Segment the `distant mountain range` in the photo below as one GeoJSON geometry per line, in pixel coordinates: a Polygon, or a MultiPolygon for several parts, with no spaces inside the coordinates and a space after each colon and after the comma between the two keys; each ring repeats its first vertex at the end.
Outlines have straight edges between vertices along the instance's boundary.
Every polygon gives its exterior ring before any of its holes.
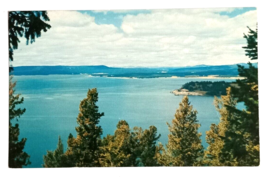
{"type": "MultiPolygon", "coordinates": [[[[217,65],[213,66],[207,65],[202,65],[182,67],[135,67],[131,68],[115,67],[109,67],[104,65],[92,66],[24,66],[14,67],[14,71],[10,74],[17,75],[53,75],[57,74],[64,75],[69,75],[86,74],[94,76],[111,77],[131,77],[144,78],[163,77],[167,77],[176,76],[180,77],[193,76],[203,76],[214,75],[230,77],[231,76],[238,76],[237,65],[217,65]]],[[[238,65],[242,65],[247,66],[244,62],[238,65]]],[[[257,67],[257,62],[252,64],[257,67]]]]}

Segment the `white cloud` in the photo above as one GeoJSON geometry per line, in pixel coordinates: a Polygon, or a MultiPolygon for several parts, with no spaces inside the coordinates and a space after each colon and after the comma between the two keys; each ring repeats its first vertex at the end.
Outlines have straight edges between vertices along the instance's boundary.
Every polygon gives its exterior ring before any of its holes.
{"type": "Polygon", "coordinates": [[[257,18],[256,11],[250,11],[232,18],[219,15],[219,11],[231,11],[234,9],[188,9],[166,10],[152,10],[150,14],[127,15],[123,17],[123,21],[120,30],[113,25],[101,24],[96,24],[94,17],[74,11],[49,11],[50,23],[52,28],[45,33],[32,44],[25,46],[26,41],[22,39],[18,49],[15,52],[13,66],[26,65],[97,65],[120,66],[182,66],[202,64],[212,65],[215,64],[231,64],[245,62],[249,60],[244,54],[242,47],[247,43],[243,38],[243,34],[248,32],[247,26],[255,29],[257,18]]]}

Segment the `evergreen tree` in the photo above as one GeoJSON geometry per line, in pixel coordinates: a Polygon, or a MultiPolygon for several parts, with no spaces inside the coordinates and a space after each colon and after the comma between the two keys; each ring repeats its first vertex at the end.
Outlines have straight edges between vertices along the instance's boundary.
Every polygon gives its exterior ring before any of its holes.
{"type": "MultiPolygon", "coordinates": [[[[235,108],[231,106],[227,106],[227,110],[234,112],[238,115],[238,119],[229,120],[229,124],[233,125],[236,130],[235,131],[240,133],[240,135],[231,139],[226,139],[224,148],[223,153],[228,151],[230,149],[234,149],[232,156],[236,158],[238,162],[238,165],[244,166],[247,165],[259,165],[259,127],[258,94],[258,68],[254,67],[251,63],[248,63],[248,67],[238,66],[238,71],[240,76],[245,77],[245,79],[236,81],[237,86],[232,88],[233,97],[237,99],[237,102],[242,102],[246,106],[246,110],[242,111],[235,108]]],[[[247,35],[244,34],[244,37],[247,41],[247,46],[242,47],[246,49],[245,51],[247,56],[253,60],[258,60],[257,45],[257,28],[255,32],[249,28],[249,34],[247,35]]],[[[226,132],[226,137],[232,135],[230,130],[230,132],[226,132]]]]}
{"type": "Polygon", "coordinates": [[[101,145],[101,141],[100,137],[102,133],[102,128],[98,124],[100,119],[105,113],[98,113],[98,106],[95,104],[98,100],[98,96],[97,89],[95,88],[91,90],[89,89],[87,94],[87,98],[81,101],[80,106],[80,112],[77,119],[78,127],[76,127],[77,137],[75,138],[70,134],[68,141],[68,148],[66,153],[65,153],[67,157],[69,162],[68,166],[84,167],[93,167],[100,166],[99,158],[100,154],[99,146],[101,145]]]}
{"type": "MultiPolygon", "coordinates": [[[[30,43],[34,42],[36,37],[41,37],[41,31],[46,32],[51,26],[43,21],[49,21],[46,11],[10,11],[8,21],[9,43],[9,60],[13,62],[13,50],[18,48],[18,43],[20,42],[19,38],[24,36],[27,40],[27,45],[30,39],[30,43]]],[[[27,110],[15,107],[23,103],[23,98],[20,98],[20,95],[14,95],[15,90],[14,90],[16,83],[12,83],[12,76],[8,76],[10,77],[9,84],[9,167],[16,168],[20,168],[26,166],[30,164],[29,157],[30,157],[27,153],[23,151],[26,142],[26,138],[22,138],[19,142],[19,136],[20,132],[18,123],[12,124],[16,120],[27,110]]],[[[11,72],[13,69],[10,64],[9,71],[11,72]]]]}
{"type": "MultiPolygon", "coordinates": [[[[225,137],[225,132],[230,129],[231,129],[231,125],[229,124],[229,120],[236,119],[236,114],[235,116],[234,112],[229,112],[226,107],[227,106],[235,107],[237,101],[233,97],[232,92],[231,94],[231,89],[230,87],[226,89],[227,95],[225,96],[221,96],[221,99],[215,97],[215,101],[214,101],[216,109],[220,114],[221,115],[220,122],[218,125],[214,124],[211,124],[210,130],[206,132],[206,140],[209,145],[206,150],[205,153],[205,164],[211,166],[222,166],[229,165],[233,166],[237,165],[237,163],[236,159],[232,156],[231,155],[231,151],[228,151],[228,154],[223,154],[226,156],[225,157],[221,155],[221,152],[224,146],[224,139],[226,138],[230,138],[231,140],[231,137],[225,137]],[[223,164],[221,160],[221,159],[225,159],[223,164]],[[227,158],[227,162],[226,160],[225,158],[227,158]]],[[[237,133],[234,130],[233,134],[237,133]]]]}
{"type": "Polygon", "coordinates": [[[258,35],[257,37],[258,30],[256,29],[255,31],[251,29],[248,26],[249,31],[247,35],[245,34],[244,33],[244,37],[247,41],[247,46],[241,47],[245,49],[246,55],[247,56],[252,60],[257,60],[258,58],[258,39],[257,41],[258,35]]]}
{"type": "Polygon", "coordinates": [[[156,141],[160,138],[161,134],[157,135],[157,128],[154,126],[150,126],[149,129],[144,130],[144,132],[142,132],[140,139],[140,144],[138,147],[142,148],[141,149],[140,159],[143,166],[159,166],[159,165],[156,158],[157,149],[156,146],[156,141]]]}
{"type": "Polygon", "coordinates": [[[150,126],[148,130],[143,130],[139,127],[134,127],[132,133],[128,123],[124,120],[118,122],[116,131],[114,135],[107,135],[107,137],[104,137],[102,143],[102,151],[101,166],[106,166],[104,167],[111,166],[115,167],[124,166],[156,166],[158,165],[157,161],[155,157],[156,151],[156,141],[159,139],[160,135],[157,135],[157,130],[155,126],[150,126]]]}
{"type": "Polygon", "coordinates": [[[187,96],[185,96],[179,106],[176,112],[175,117],[172,121],[172,125],[168,123],[170,133],[168,137],[169,138],[166,151],[161,144],[157,149],[159,151],[163,153],[157,153],[157,158],[159,163],[165,166],[198,166],[202,164],[203,152],[203,147],[201,144],[201,138],[200,140],[201,133],[198,133],[198,129],[200,125],[197,120],[197,111],[193,110],[193,106],[190,104],[187,96]]]}
{"type": "Polygon", "coordinates": [[[13,124],[16,120],[17,122],[19,117],[27,110],[25,109],[17,108],[18,105],[22,104],[24,100],[23,97],[21,99],[19,94],[15,95],[15,91],[14,88],[16,84],[17,83],[12,83],[12,76],[10,76],[9,79],[9,167],[14,168],[21,168],[30,164],[29,158],[30,156],[25,152],[23,151],[27,138],[22,138],[19,142],[19,136],[20,132],[18,123],[13,124]]]}
{"type": "Polygon", "coordinates": [[[64,150],[62,142],[60,136],[59,136],[57,148],[55,151],[47,151],[47,155],[44,156],[44,162],[43,166],[46,167],[61,167],[63,166],[63,162],[62,162],[64,154],[64,150]]]}
{"type": "MultiPolygon", "coordinates": [[[[26,38],[27,42],[26,44],[34,42],[36,37],[40,37],[41,35],[41,31],[47,32],[46,31],[52,27],[44,21],[49,21],[49,18],[46,11],[10,11],[9,14],[8,24],[9,36],[9,60],[13,62],[13,50],[18,48],[18,43],[20,42],[19,37],[23,37],[24,36],[26,38]]],[[[10,67],[10,72],[12,69],[12,67],[10,67]]]]}
{"type": "Polygon", "coordinates": [[[107,135],[107,137],[103,138],[102,147],[102,151],[101,166],[110,167],[131,166],[131,161],[130,159],[133,154],[132,152],[131,143],[131,136],[130,129],[128,123],[124,120],[118,122],[116,131],[114,136],[110,135],[107,135]]]}
{"type": "MultiPolygon", "coordinates": [[[[231,88],[227,90],[227,95],[222,97],[221,101],[217,100],[217,107],[222,117],[220,123],[217,125],[212,125],[210,131],[208,131],[206,139],[210,146],[209,145],[205,158],[211,160],[205,161],[210,165],[218,165],[231,166],[235,165],[242,166],[250,166],[259,165],[259,136],[258,103],[258,69],[248,62],[248,67],[238,65],[238,74],[246,79],[238,80],[231,88]],[[235,105],[241,102],[246,106],[246,110],[238,110],[235,105]],[[218,105],[222,105],[219,109],[218,105]]],[[[253,60],[257,60],[257,29],[255,32],[249,28],[249,34],[244,36],[248,44],[244,48],[247,56],[253,60]]]]}

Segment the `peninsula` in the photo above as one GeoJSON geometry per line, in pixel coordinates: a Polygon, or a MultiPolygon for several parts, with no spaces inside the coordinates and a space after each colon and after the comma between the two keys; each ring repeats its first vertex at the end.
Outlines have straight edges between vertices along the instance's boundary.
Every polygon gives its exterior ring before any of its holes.
{"type": "Polygon", "coordinates": [[[175,95],[194,95],[199,96],[206,95],[213,96],[226,95],[226,88],[234,85],[234,83],[222,81],[213,82],[209,81],[192,81],[185,84],[179,89],[177,89],[173,91],[170,92],[174,94],[175,95]]]}

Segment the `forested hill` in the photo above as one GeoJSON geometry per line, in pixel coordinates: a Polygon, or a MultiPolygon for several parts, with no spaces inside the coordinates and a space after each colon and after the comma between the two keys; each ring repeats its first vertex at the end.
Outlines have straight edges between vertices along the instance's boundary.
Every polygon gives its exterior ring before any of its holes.
{"type": "MultiPolygon", "coordinates": [[[[219,65],[213,66],[203,65],[184,67],[152,67],[154,68],[144,67],[123,68],[115,67],[110,67],[102,65],[96,66],[24,66],[14,67],[13,75],[44,75],[63,74],[68,75],[75,74],[88,74],[94,76],[119,77],[133,77],[144,78],[163,77],[167,77],[176,76],[180,77],[193,76],[206,76],[210,75],[227,76],[237,76],[238,74],[237,65],[219,65]]],[[[253,65],[257,66],[257,63],[253,64],[253,65]]],[[[242,65],[247,65],[245,64],[239,64],[242,65]]]]}
{"type": "Polygon", "coordinates": [[[201,82],[196,81],[192,81],[183,85],[179,90],[184,89],[186,89],[191,92],[199,92],[199,91],[203,92],[207,95],[213,96],[226,95],[226,88],[230,86],[233,83],[222,81],[218,81],[214,82],[208,81],[199,81],[201,82]]]}

